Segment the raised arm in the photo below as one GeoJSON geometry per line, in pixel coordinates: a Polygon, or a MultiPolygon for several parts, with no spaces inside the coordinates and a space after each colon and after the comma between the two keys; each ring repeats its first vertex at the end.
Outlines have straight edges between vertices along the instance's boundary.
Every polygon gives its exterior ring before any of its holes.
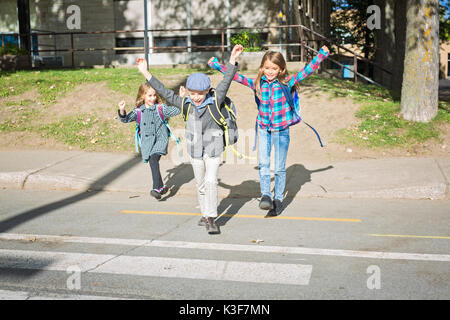
{"type": "Polygon", "coordinates": [[[290,79],[289,84],[290,87],[294,86],[297,83],[305,79],[309,76],[316,70],[317,70],[321,62],[326,59],[329,55],[330,53],[327,47],[323,46],[320,50],[318,54],[314,57],[312,61],[290,79]]]}
{"type": "Polygon", "coordinates": [[[226,94],[236,73],[238,68],[237,60],[244,48],[240,45],[236,45],[233,49],[231,54],[230,59],[225,72],[223,80],[220,82],[216,88],[216,95],[218,104],[221,105],[224,100],[225,100],[226,94]]]}
{"type": "Polygon", "coordinates": [[[171,105],[181,109],[182,98],[173,91],[168,89],[156,78],[149,72],[146,60],[144,59],[138,59],[137,63],[136,63],[139,71],[145,78],[150,86],[163,98],[166,100],[168,105],[171,105]]]}
{"type": "MultiPolygon", "coordinates": [[[[256,90],[254,84],[255,80],[250,78],[248,78],[238,73],[235,73],[233,80],[252,89],[252,90],[256,90]]],[[[208,66],[224,74],[225,73],[227,69],[224,65],[220,64],[217,58],[216,57],[212,57],[208,62],[208,66]]]]}
{"type": "Polygon", "coordinates": [[[137,116],[136,109],[134,109],[129,113],[127,115],[125,108],[125,101],[123,100],[121,101],[120,101],[118,105],[119,107],[118,112],[119,118],[121,122],[126,123],[132,122],[137,120],[137,116]]]}

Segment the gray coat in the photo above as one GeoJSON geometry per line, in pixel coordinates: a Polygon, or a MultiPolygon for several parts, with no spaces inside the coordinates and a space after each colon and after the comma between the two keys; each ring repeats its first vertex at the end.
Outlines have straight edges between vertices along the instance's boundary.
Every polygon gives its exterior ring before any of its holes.
{"type": "MultiPolygon", "coordinates": [[[[147,108],[144,105],[140,107],[141,113],[140,131],[141,135],[141,153],[143,162],[147,162],[152,154],[159,154],[163,155],[167,154],[167,149],[169,140],[168,129],[162,121],[155,106],[147,108]]],[[[163,114],[165,119],[179,114],[181,109],[171,106],[163,105],[163,114]]],[[[119,113],[120,120],[125,123],[137,121],[137,112],[135,107],[130,113],[123,116],[119,113]]]]}
{"type": "MultiPolygon", "coordinates": [[[[186,131],[185,135],[188,152],[192,158],[202,158],[206,154],[211,157],[219,157],[224,150],[223,130],[217,124],[211,116],[207,107],[198,110],[195,105],[191,105],[188,118],[186,125],[186,131]]],[[[167,101],[167,103],[181,109],[182,98],[171,90],[168,89],[157,79],[153,75],[148,84],[162,97],[167,101]]],[[[234,76],[238,69],[238,65],[233,65],[228,63],[223,79],[216,88],[216,96],[220,106],[223,102],[227,92],[234,76]]]]}

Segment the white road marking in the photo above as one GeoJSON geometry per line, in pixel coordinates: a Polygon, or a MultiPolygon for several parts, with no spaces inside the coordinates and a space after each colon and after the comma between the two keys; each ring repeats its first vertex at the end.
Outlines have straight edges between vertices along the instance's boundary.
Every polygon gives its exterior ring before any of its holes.
{"type": "Polygon", "coordinates": [[[0,249],[0,268],[14,268],[59,271],[67,271],[69,267],[77,266],[81,272],[98,273],[177,278],[246,282],[299,285],[308,285],[311,275],[312,265],[269,263],[216,260],[171,258],[140,256],[117,256],[101,254],[88,254],[61,252],[14,250],[0,249]]]}
{"type": "Polygon", "coordinates": [[[23,291],[4,290],[0,290],[0,300],[122,300],[121,298],[87,295],[83,295],[71,294],[73,295],[65,294],[51,293],[39,294],[23,291]]]}
{"type": "Polygon", "coordinates": [[[39,241],[77,243],[138,246],[157,247],[180,248],[215,250],[275,253],[309,255],[332,256],[377,259],[406,260],[435,261],[450,262],[450,255],[444,254],[411,253],[389,252],[367,251],[331,249],[311,248],[289,247],[258,245],[245,245],[235,244],[213,243],[189,242],[179,241],[146,240],[130,239],[98,238],[67,236],[61,236],[26,234],[0,233],[0,240],[30,241],[29,242],[39,241]]]}

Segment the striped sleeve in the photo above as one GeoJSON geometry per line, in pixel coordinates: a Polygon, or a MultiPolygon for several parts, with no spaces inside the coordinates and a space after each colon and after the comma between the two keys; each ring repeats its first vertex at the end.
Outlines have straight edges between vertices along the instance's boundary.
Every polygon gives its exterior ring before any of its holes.
{"type": "Polygon", "coordinates": [[[177,115],[181,113],[180,109],[173,106],[171,106],[163,105],[163,114],[165,118],[169,118],[177,115]]]}
{"type": "MultiPolygon", "coordinates": [[[[254,79],[248,78],[236,72],[235,77],[234,75],[233,80],[250,88],[255,91],[255,84],[254,86],[255,81],[254,79]]],[[[218,62],[218,60],[215,56],[212,61],[207,63],[209,67],[210,65],[210,68],[214,69],[222,73],[223,75],[226,71],[226,67],[218,62]]]]}
{"type": "Polygon", "coordinates": [[[137,115],[136,108],[129,113],[123,116],[120,114],[120,110],[118,110],[119,118],[121,122],[126,123],[132,122],[137,120],[137,115]]]}
{"type": "Polygon", "coordinates": [[[290,79],[289,84],[290,87],[294,86],[294,85],[303,80],[309,76],[316,70],[317,70],[321,62],[327,58],[329,54],[329,51],[326,55],[322,48],[319,52],[315,57],[314,57],[312,61],[296,74],[290,79]]]}

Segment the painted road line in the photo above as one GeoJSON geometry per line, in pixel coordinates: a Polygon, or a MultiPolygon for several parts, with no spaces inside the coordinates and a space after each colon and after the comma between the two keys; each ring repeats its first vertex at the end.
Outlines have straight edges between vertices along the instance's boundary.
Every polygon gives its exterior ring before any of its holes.
{"type": "Polygon", "coordinates": [[[381,234],[370,234],[370,236],[377,237],[396,237],[407,238],[411,238],[430,239],[450,239],[450,237],[442,236],[426,236],[408,235],[399,235],[381,234]]]}
{"type": "Polygon", "coordinates": [[[101,254],[89,254],[62,252],[34,251],[0,249],[0,268],[12,268],[59,271],[66,271],[75,266],[80,272],[110,274],[175,278],[245,282],[273,284],[308,285],[311,277],[312,265],[252,262],[194,259],[120,255],[116,256],[101,254]]]}
{"type": "Polygon", "coordinates": [[[71,294],[73,295],[66,294],[52,293],[38,294],[30,292],[24,291],[0,290],[0,300],[124,300],[124,299],[112,297],[103,296],[85,295],[81,295],[71,294]]]}
{"type": "Polygon", "coordinates": [[[329,249],[311,248],[289,247],[258,245],[245,245],[239,244],[188,242],[184,241],[145,240],[131,239],[99,238],[81,237],[26,234],[0,233],[0,240],[24,241],[35,242],[39,241],[46,242],[54,241],[58,242],[94,244],[101,243],[107,245],[127,245],[151,247],[160,247],[188,249],[234,251],[289,254],[306,255],[331,256],[342,257],[380,259],[403,260],[437,261],[450,262],[450,255],[444,254],[410,253],[388,252],[329,249]]]}
{"type": "MultiPolygon", "coordinates": [[[[353,219],[335,218],[313,217],[306,217],[284,216],[270,217],[271,220],[277,219],[280,220],[298,220],[321,221],[326,221],[347,222],[361,222],[361,219],[353,219]]],[[[200,213],[169,212],[151,211],[133,210],[121,210],[120,213],[133,214],[143,214],[166,215],[191,216],[200,216],[200,213]]],[[[222,214],[218,217],[226,217],[249,218],[265,218],[265,216],[261,215],[234,214],[222,214]]]]}

